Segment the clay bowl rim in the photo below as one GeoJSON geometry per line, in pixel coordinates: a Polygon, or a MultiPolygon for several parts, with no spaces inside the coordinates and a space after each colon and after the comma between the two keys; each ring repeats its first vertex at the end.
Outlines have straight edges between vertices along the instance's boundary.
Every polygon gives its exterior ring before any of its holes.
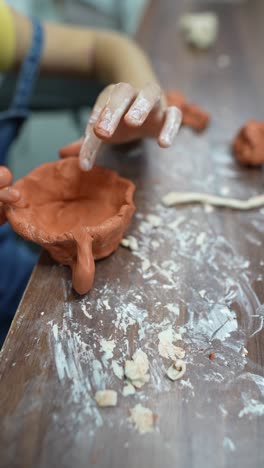
{"type": "MultiPolygon", "coordinates": [[[[113,224],[122,231],[122,220],[126,215],[131,218],[135,210],[135,205],[133,200],[133,196],[136,188],[134,183],[130,180],[120,176],[117,171],[98,165],[94,166],[101,169],[106,173],[110,173],[113,181],[119,180],[125,183],[124,198],[123,203],[118,212],[101,223],[95,226],[82,226],[81,231],[84,231],[94,239],[98,233],[98,227],[100,231],[100,237],[109,235],[112,231],[113,224]]],[[[45,231],[43,231],[30,224],[16,220],[16,211],[22,209],[26,209],[26,207],[19,206],[19,201],[17,206],[6,205],[5,208],[6,214],[8,221],[14,230],[18,232],[26,239],[43,245],[43,244],[62,243],[62,242],[74,240],[75,236],[74,233],[80,232],[80,229],[75,229],[59,235],[49,234],[45,231]]],[[[58,165],[64,163],[66,164],[74,160],[78,164],[77,158],[68,158],[66,159],[45,163],[35,168],[22,178],[16,181],[13,187],[15,188],[25,179],[34,173],[36,173],[43,165],[58,165]]],[[[22,193],[23,198],[23,190],[22,193]]]]}

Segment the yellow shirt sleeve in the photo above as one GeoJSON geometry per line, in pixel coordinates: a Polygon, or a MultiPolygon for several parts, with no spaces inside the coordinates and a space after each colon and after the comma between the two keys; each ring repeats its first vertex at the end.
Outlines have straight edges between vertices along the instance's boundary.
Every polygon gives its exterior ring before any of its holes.
{"type": "Polygon", "coordinates": [[[0,0],[0,71],[4,71],[9,69],[13,62],[15,54],[15,32],[12,15],[9,9],[4,0],[0,0]]]}

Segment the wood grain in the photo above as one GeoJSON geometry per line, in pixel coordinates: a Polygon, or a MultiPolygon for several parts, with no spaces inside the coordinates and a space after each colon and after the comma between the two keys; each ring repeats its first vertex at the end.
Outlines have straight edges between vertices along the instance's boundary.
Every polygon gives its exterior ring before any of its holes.
{"type": "Polygon", "coordinates": [[[164,88],[178,88],[212,114],[213,118],[209,131],[199,136],[184,128],[173,149],[163,152],[151,141],[138,146],[106,150],[99,162],[132,179],[137,185],[136,201],[137,213],[129,232],[139,240],[139,253],[150,260],[150,270],[142,272],[142,259],[122,247],[111,257],[97,263],[94,289],[82,299],[71,290],[70,272],[43,254],[32,276],[1,353],[0,374],[0,433],[1,467],[85,467],[90,466],[122,468],[149,467],[258,467],[263,466],[264,406],[263,380],[264,358],[264,332],[261,326],[263,313],[263,212],[235,213],[230,210],[217,209],[210,213],[199,207],[192,206],[167,209],[160,207],[161,196],[170,191],[209,191],[218,195],[226,188],[232,196],[247,198],[264,190],[262,170],[247,170],[236,165],[230,153],[230,142],[239,127],[250,117],[263,119],[264,97],[263,27],[264,3],[260,0],[245,2],[176,2],[172,0],[154,0],[151,4],[138,34],[139,41],[151,56],[164,88]],[[206,53],[189,50],[183,43],[177,28],[178,16],[188,8],[188,10],[216,10],[220,20],[220,33],[216,46],[206,53]],[[135,396],[124,398],[122,392],[123,382],[114,375],[110,360],[105,359],[101,346],[103,338],[115,341],[114,357],[121,365],[139,346],[147,352],[151,365],[151,381],[135,396]],[[183,333],[182,345],[186,350],[187,373],[183,381],[171,383],[164,376],[167,361],[158,355],[158,333],[171,324],[183,333]],[[158,415],[156,430],[151,434],[139,435],[128,421],[129,409],[140,402],[158,415]],[[118,408],[98,410],[94,403],[94,392],[105,386],[119,390],[118,408]],[[215,328],[210,335],[201,328],[203,323],[210,329],[208,319],[214,315],[234,317],[221,325],[222,339],[215,328]],[[155,230],[145,226],[144,217],[148,213],[159,214],[164,226],[155,230]],[[220,54],[229,55],[231,64],[222,70],[217,64],[220,54]],[[167,225],[181,217],[183,221],[173,233],[167,225]],[[205,232],[203,242],[199,244],[198,235],[205,232]],[[243,357],[243,346],[249,351],[248,356],[243,357]],[[170,304],[177,308],[173,312],[166,308],[170,304]],[[233,325],[228,337],[225,327],[233,325]],[[209,360],[210,351],[215,353],[215,359],[209,360]]]}

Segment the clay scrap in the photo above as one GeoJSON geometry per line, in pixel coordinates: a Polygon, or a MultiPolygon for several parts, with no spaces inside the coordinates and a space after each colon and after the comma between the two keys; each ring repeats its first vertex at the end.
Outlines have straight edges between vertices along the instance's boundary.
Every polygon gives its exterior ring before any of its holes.
{"type": "Polygon", "coordinates": [[[181,360],[178,360],[172,363],[172,364],[167,370],[166,374],[170,380],[175,381],[179,379],[185,374],[186,370],[186,366],[185,362],[181,360]]]}
{"type": "Polygon", "coordinates": [[[138,244],[137,240],[134,236],[130,235],[125,238],[122,239],[120,243],[121,245],[122,246],[129,249],[129,250],[134,251],[138,250],[138,244]]]}
{"type": "Polygon", "coordinates": [[[187,126],[193,129],[198,132],[205,130],[209,123],[210,117],[208,113],[203,110],[199,107],[193,104],[188,102],[187,98],[180,92],[176,90],[171,90],[166,93],[167,101],[169,106],[177,106],[181,110],[182,114],[182,125],[187,126]]]}
{"type": "Polygon", "coordinates": [[[106,390],[97,391],[95,395],[95,399],[97,403],[98,406],[103,407],[115,407],[117,404],[117,392],[113,390],[108,389],[106,390]]]}
{"type": "Polygon", "coordinates": [[[145,407],[138,403],[135,407],[129,410],[131,415],[130,419],[134,424],[139,433],[143,434],[149,432],[153,432],[154,430],[155,422],[157,418],[157,417],[150,409],[145,407]]]}
{"type": "Polygon", "coordinates": [[[240,129],[232,144],[233,153],[237,160],[242,164],[250,166],[255,166],[263,164],[264,160],[264,122],[254,120],[250,120],[240,129]]]}
{"type": "Polygon", "coordinates": [[[133,386],[131,382],[128,381],[124,387],[122,393],[124,397],[132,395],[134,395],[136,391],[134,386],[133,386]]]}
{"type": "Polygon", "coordinates": [[[206,49],[212,46],[215,42],[217,38],[219,26],[218,18],[216,14],[212,12],[201,12],[197,13],[187,14],[181,16],[180,21],[180,29],[184,38],[187,43],[200,49],[206,49]]]}
{"type": "Polygon", "coordinates": [[[149,362],[146,353],[139,349],[133,354],[132,359],[125,362],[125,375],[132,385],[137,388],[141,388],[144,384],[149,382],[150,376],[148,373],[149,369],[149,362]]]}
{"type": "Polygon", "coordinates": [[[264,205],[264,196],[263,194],[252,197],[247,200],[242,200],[230,198],[222,197],[214,195],[204,193],[186,192],[170,192],[162,198],[162,202],[165,206],[170,207],[178,205],[187,204],[197,203],[202,204],[206,206],[214,206],[239,210],[250,210],[258,208],[264,205]]]}
{"type": "Polygon", "coordinates": [[[148,214],[147,216],[146,214],[146,219],[149,224],[153,227],[156,228],[162,225],[162,220],[159,216],[152,214],[148,214]]]}
{"type": "Polygon", "coordinates": [[[60,263],[70,266],[72,270],[72,281],[74,289],[80,294],[84,294],[90,290],[93,284],[95,268],[95,260],[107,257],[116,250],[128,227],[135,209],[133,201],[134,184],[127,179],[119,177],[117,173],[96,165],[90,172],[84,172],[80,170],[77,158],[68,158],[59,161],[42,165],[14,184],[14,188],[20,190],[23,203],[11,206],[5,205],[6,216],[13,229],[24,238],[38,244],[47,249],[53,258],[60,263]]]}
{"type": "Polygon", "coordinates": [[[185,357],[185,352],[183,348],[174,344],[175,341],[181,340],[181,336],[176,333],[175,332],[170,325],[167,329],[159,333],[158,337],[159,339],[158,349],[160,356],[164,357],[164,358],[173,360],[174,362],[177,358],[181,359],[185,357]]]}

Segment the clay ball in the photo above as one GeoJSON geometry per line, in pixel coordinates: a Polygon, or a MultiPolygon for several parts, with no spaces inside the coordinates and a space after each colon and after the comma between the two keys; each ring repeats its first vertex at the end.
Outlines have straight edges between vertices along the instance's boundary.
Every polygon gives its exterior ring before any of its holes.
{"type": "Polygon", "coordinates": [[[264,122],[260,122],[255,120],[250,120],[242,127],[233,141],[232,146],[233,153],[236,158],[240,163],[245,165],[254,166],[261,165],[264,161],[264,122]]]}

